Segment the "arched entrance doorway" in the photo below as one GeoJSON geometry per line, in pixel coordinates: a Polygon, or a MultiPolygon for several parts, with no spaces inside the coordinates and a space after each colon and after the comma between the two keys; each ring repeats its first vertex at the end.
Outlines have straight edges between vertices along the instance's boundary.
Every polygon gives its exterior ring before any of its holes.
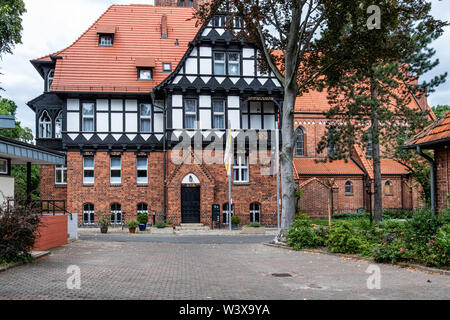
{"type": "Polygon", "coordinates": [[[198,178],[193,174],[189,174],[182,180],[181,193],[181,205],[182,223],[186,224],[201,223],[200,212],[200,182],[198,178]]]}

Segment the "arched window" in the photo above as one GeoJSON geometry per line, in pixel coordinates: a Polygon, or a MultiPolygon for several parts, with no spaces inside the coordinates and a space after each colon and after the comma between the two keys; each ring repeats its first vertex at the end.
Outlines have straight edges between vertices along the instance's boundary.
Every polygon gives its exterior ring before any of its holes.
{"type": "Polygon", "coordinates": [[[368,158],[372,158],[373,152],[373,142],[372,135],[370,131],[368,131],[367,134],[366,151],[366,155],[368,158]]]}
{"type": "Polygon", "coordinates": [[[393,194],[393,183],[391,181],[387,181],[385,184],[385,189],[384,191],[385,195],[390,196],[394,195],[393,194]]]}
{"type": "Polygon", "coordinates": [[[250,219],[251,223],[260,223],[261,207],[259,203],[252,203],[250,206],[250,219]]]}
{"type": "Polygon", "coordinates": [[[43,139],[53,138],[52,137],[52,121],[47,111],[44,111],[41,116],[39,120],[39,137],[43,139]]]}
{"type": "Polygon", "coordinates": [[[83,205],[83,224],[86,225],[90,225],[94,224],[95,220],[94,204],[88,203],[83,205]]]}
{"type": "Polygon", "coordinates": [[[117,203],[113,203],[111,206],[111,224],[114,225],[118,225],[122,224],[122,216],[121,205],[117,203]]]}
{"type": "Polygon", "coordinates": [[[144,214],[148,215],[148,205],[145,203],[139,203],[137,207],[137,215],[144,214]]]}
{"type": "Polygon", "coordinates": [[[53,69],[49,71],[47,78],[47,91],[50,91],[52,83],[54,79],[54,69],[53,69]]]}
{"type": "Polygon", "coordinates": [[[352,195],[353,193],[353,183],[351,181],[347,181],[345,185],[345,194],[348,195],[352,195]]]}
{"type": "Polygon", "coordinates": [[[62,111],[60,111],[55,120],[55,138],[57,139],[61,139],[62,137],[62,111]]]}
{"type": "Polygon", "coordinates": [[[304,156],[305,154],[305,132],[302,127],[298,127],[296,130],[296,141],[295,152],[296,156],[304,156]]]}
{"type": "Polygon", "coordinates": [[[334,127],[333,127],[329,129],[328,134],[328,155],[331,157],[335,156],[336,150],[336,143],[338,135],[338,129],[334,127]]]}
{"type": "MultiPolygon", "coordinates": [[[[223,222],[224,224],[228,224],[228,217],[229,203],[225,203],[224,205],[223,203],[223,222]]],[[[235,215],[234,214],[234,203],[231,208],[231,216],[235,215]]]]}

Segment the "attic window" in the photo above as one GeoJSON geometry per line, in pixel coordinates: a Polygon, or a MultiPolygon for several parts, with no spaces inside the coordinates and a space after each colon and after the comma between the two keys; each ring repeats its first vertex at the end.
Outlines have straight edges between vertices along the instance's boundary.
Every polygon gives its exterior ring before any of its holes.
{"type": "Polygon", "coordinates": [[[139,80],[148,81],[153,80],[153,76],[152,71],[150,68],[146,69],[143,68],[138,70],[138,78],[139,80]]]}
{"type": "Polygon", "coordinates": [[[100,34],[99,37],[99,46],[102,47],[112,47],[113,45],[114,35],[112,34],[100,34]]]}
{"type": "Polygon", "coordinates": [[[147,81],[153,80],[153,70],[155,66],[155,59],[153,58],[148,57],[144,58],[136,58],[136,65],[138,72],[138,80],[142,80],[147,81]]]}
{"type": "Polygon", "coordinates": [[[171,63],[163,63],[163,72],[167,72],[168,73],[172,72],[172,68],[171,63]]]}

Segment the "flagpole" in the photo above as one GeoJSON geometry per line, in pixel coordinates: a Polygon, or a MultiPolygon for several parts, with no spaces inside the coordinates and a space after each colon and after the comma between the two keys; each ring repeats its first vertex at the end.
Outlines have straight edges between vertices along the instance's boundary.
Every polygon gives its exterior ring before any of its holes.
{"type": "MultiPolygon", "coordinates": [[[[232,231],[231,214],[233,206],[232,202],[231,187],[231,182],[233,170],[234,153],[232,157],[231,155],[231,160],[229,164],[229,171],[226,173],[228,174],[229,188],[228,217],[229,231],[231,232],[232,231]]],[[[233,152],[233,150],[232,139],[230,139],[231,133],[231,121],[229,121],[228,124],[229,131],[228,132],[227,141],[228,139],[227,144],[231,144],[227,147],[229,148],[228,152],[233,152]]]]}
{"type": "Polygon", "coordinates": [[[279,129],[278,120],[276,123],[276,160],[277,180],[277,221],[278,231],[280,234],[281,230],[280,207],[280,178],[279,174],[280,168],[280,163],[279,158],[280,160],[279,145],[279,129]]]}

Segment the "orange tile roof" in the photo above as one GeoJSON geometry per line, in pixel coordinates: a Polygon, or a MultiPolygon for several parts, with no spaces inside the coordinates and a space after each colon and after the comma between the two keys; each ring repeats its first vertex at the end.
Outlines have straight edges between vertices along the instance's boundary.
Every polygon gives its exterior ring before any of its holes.
{"type": "Polygon", "coordinates": [[[391,175],[408,174],[409,170],[403,165],[393,159],[381,159],[381,171],[382,175],[391,175]]]}
{"type": "Polygon", "coordinates": [[[436,144],[440,142],[445,142],[449,143],[450,139],[450,112],[447,112],[443,117],[439,119],[429,126],[423,131],[410,140],[406,142],[406,147],[414,147],[420,145],[431,145],[436,144]]]}
{"type": "Polygon", "coordinates": [[[201,26],[196,26],[196,19],[187,20],[193,17],[194,9],[185,7],[157,7],[150,5],[112,5],[84,34],[69,47],[52,55],[37,59],[37,61],[48,61],[53,56],[59,56],[63,58],[56,60],[55,74],[51,89],[52,91],[61,92],[67,91],[72,92],[149,92],[167,78],[171,73],[162,73],[162,62],[171,63],[174,71],[187,51],[189,42],[194,39],[201,26]],[[141,58],[154,59],[156,64],[153,77],[155,81],[137,81],[137,75],[136,60],[141,58]],[[97,27],[101,28],[106,25],[115,26],[114,47],[98,47],[98,40],[97,27]],[[161,19],[164,14],[168,17],[168,39],[161,39],[161,19]],[[177,38],[179,45],[175,45],[177,38]]]}
{"type": "Polygon", "coordinates": [[[363,175],[364,173],[350,158],[347,162],[344,160],[339,160],[331,162],[315,162],[318,160],[324,160],[317,158],[294,158],[294,165],[297,175],[346,175],[344,174],[355,175],[353,174],[363,175]]]}

